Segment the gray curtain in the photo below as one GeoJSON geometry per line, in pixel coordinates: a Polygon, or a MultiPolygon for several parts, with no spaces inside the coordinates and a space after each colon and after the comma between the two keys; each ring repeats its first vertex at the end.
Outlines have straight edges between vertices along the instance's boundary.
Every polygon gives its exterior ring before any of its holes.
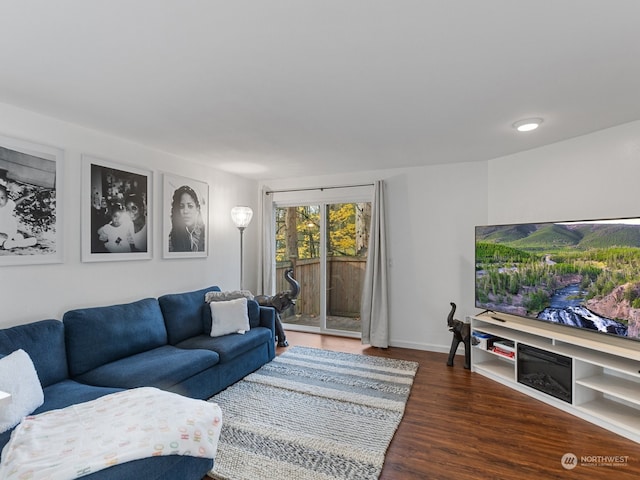
{"type": "Polygon", "coordinates": [[[267,194],[267,189],[264,187],[261,197],[261,232],[260,242],[261,246],[260,251],[258,287],[256,294],[273,295],[275,292],[274,278],[275,266],[275,221],[274,219],[272,195],[267,194]]]}
{"type": "Polygon", "coordinates": [[[374,181],[374,198],[372,206],[370,236],[361,305],[362,343],[377,347],[387,348],[389,339],[388,283],[386,241],[386,231],[384,193],[384,181],[374,181]]]}

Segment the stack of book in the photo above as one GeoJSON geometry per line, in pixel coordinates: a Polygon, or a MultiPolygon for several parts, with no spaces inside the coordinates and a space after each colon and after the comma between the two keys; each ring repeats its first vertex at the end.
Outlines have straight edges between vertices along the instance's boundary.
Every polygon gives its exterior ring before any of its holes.
{"type": "Polygon", "coordinates": [[[501,340],[503,339],[494,341],[490,349],[493,352],[500,355],[510,358],[515,358],[515,345],[513,341],[507,340],[501,340]]]}

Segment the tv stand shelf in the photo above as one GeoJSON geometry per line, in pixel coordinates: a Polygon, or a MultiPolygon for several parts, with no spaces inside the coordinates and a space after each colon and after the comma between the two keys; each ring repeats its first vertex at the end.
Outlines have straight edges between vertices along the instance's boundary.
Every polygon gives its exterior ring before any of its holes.
{"type": "Polygon", "coordinates": [[[571,403],[561,400],[518,381],[518,358],[517,347],[515,358],[508,358],[486,349],[485,345],[471,348],[471,370],[639,443],[640,439],[640,346],[626,340],[606,337],[602,338],[596,334],[545,323],[538,325],[521,318],[502,314],[498,317],[485,314],[471,317],[471,333],[490,335],[492,339],[510,340],[517,346],[521,344],[566,357],[571,358],[571,403]]]}

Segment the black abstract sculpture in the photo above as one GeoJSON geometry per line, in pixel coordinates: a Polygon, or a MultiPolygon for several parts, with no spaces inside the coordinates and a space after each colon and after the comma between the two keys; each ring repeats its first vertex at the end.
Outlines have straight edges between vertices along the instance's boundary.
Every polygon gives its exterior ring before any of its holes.
{"type": "Polygon", "coordinates": [[[451,332],[453,332],[453,337],[447,363],[448,366],[454,366],[454,358],[458,347],[461,342],[464,344],[465,352],[465,359],[464,368],[470,369],[471,340],[470,324],[453,318],[456,308],[456,304],[450,301],[451,309],[447,319],[447,324],[451,332]]]}
{"type": "Polygon", "coordinates": [[[284,273],[284,277],[291,286],[291,290],[280,292],[272,296],[260,295],[254,297],[260,306],[269,306],[274,308],[276,312],[276,321],[275,323],[277,342],[278,347],[285,347],[289,346],[282,324],[280,314],[292,305],[295,305],[295,301],[300,292],[300,283],[293,278],[293,268],[287,268],[284,273]]]}

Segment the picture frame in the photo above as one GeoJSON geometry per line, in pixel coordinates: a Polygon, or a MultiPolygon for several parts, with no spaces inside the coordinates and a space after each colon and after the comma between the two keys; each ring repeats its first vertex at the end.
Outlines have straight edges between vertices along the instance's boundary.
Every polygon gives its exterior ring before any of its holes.
{"type": "Polygon", "coordinates": [[[25,140],[0,135],[0,266],[62,263],[64,256],[63,231],[63,204],[62,191],[64,151],[57,147],[35,143],[25,140]]]}
{"type": "Polygon", "coordinates": [[[153,230],[153,174],[151,170],[111,161],[87,155],[82,155],[82,175],[81,228],[82,262],[88,262],[148,260],[153,256],[152,234],[153,230]]]}
{"type": "Polygon", "coordinates": [[[164,173],[163,178],[163,258],[169,259],[176,258],[199,258],[208,256],[209,233],[208,229],[209,207],[209,187],[208,183],[181,176],[164,173]]]}

